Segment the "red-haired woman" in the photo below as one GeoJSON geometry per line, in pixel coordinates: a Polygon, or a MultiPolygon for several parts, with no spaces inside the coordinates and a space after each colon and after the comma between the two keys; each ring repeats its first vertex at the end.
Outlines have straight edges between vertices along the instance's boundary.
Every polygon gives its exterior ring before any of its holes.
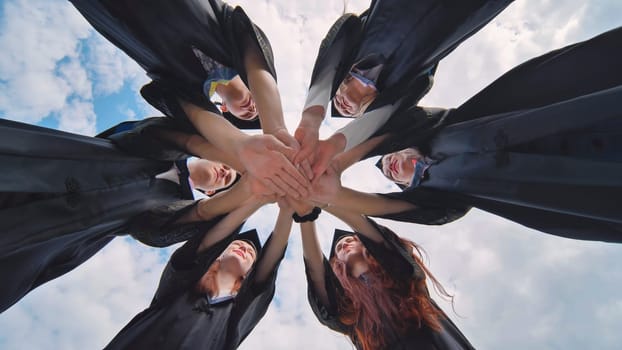
{"type": "MultiPolygon", "coordinates": [[[[470,343],[430,296],[426,283],[428,278],[443,296],[450,296],[422,263],[419,246],[412,242],[401,238],[390,230],[359,214],[329,207],[327,210],[348,224],[357,233],[336,230],[329,260],[325,258],[320,248],[313,221],[301,222],[302,241],[308,282],[309,301],[315,314],[322,324],[348,336],[357,349],[366,350],[391,349],[473,349],[470,343]]],[[[309,212],[309,207],[298,205],[294,207],[300,215],[309,212]]]]}
{"type": "Polygon", "coordinates": [[[266,312],[274,294],[277,268],[284,255],[292,223],[292,211],[286,208],[281,209],[272,234],[266,245],[262,250],[255,230],[238,234],[244,220],[266,202],[253,198],[227,215],[204,234],[200,234],[186,243],[173,254],[162,274],[160,283],[150,306],[132,319],[105,348],[110,349],[235,349],[252,330],[266,312]]]}

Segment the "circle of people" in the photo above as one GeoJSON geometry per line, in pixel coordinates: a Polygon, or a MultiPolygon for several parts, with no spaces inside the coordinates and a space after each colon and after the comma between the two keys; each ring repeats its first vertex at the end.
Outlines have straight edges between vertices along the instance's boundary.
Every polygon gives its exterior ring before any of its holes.
{"type": "Polygon", "coordinates": [[[220,1],[69,0],[100,34],[136,61],[153,81],[141,88],[142,97],[166,116],[123,122],[92,138],[0,119],[0,152],[6,171],[2,172],[0,272],[5,283],[0,292],[0,313],[38,286],[66,273],[90,258],[118,235],[130,235],[144,244],[161,248],[184,241],[168,261],[150,306],[131,320],[105,348],[111,349],[236,349],[265,314],[275,292],[275,281],[293,223],[300,224],[310,306],[322,325],[346,335],[357,349],[473,349],[472,345],[429,295],[428,281],[444,296],[450,297],[422,262],[420,246],[370,219],[375,217],[436,226],[459,219],[473,206],[548,234],[576,239],[622,242],[622,217],[617,199],[622,197],[622,64],[622,27],[526,61],[506,73],[457,108],[430,108],[417,105],[431,87],[438,62],[503,11],[512,1],[374,0],[363,14],[345,13],[335,21],[320,45],[298,127],[292,135],[285,126],[269,39],[242,9],[220,1]],[[355,162],[381,154],[377,168],[402,189],[395,193],[364,193],[341,185],[340,174],[355,162]],[[277,202],[280,210],[273,231],[263,248],[255,230],[240,233],[243,222],[264,204],[277,202]],[[346,223],[353,231],[335,230],[328,259],[320,248],[314,222],[325,211],[346,223]],[[319,129],[326,115],[352,120],[326,140],[319,140],[319,129]],[[248,135],[241,129],[261,129],[263,134],[248,135]],[[208,196],[195,200],[198,191],[208,196]]]}

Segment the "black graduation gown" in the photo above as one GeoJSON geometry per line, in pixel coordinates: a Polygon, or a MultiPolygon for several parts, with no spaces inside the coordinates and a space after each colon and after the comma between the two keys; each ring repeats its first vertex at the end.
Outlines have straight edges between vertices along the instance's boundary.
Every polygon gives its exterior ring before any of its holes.
{"type": "Polygon", "coordinates": [[[132,319],[107,346],[106,349],[199,349],[220,350],[237,348],[265,314],[274,295],[277,265],[268,280],[260,285],[254,282],[254,271],[246,278],[238,294],[231,300],[212,305],[207,302],[206,296],[195,292],[195,284],[214,261],[235,238],[236,232],[206,251],[196,255],[196,250],[203,236],[200,235],[189,241],[175,252],[162,273],[160,283],[150,306],[132,319]]]}
{"type": "MultiPolygon", "coordinates": [[[[380,57],[380,61],[384,61],[384,66],[377,82],[379,95],[366,111],[370,111],[396,101],[407,94],[410,105],[413,100],[419,100],[430,89],[432,82],[431,76],[438,62],[461,43],[480,29],[512,2],[512,0],[496,0],[442,1],[430,0],[420,1],[398,0],[376,0],[371,3],[370,8],[359,17],[352,14],[345,14],[335,22],[322,42],[314,67],[310,85],[313,85],[324,67],[337,56],[339,64],[331,86],[331,99],[354,64],[368,57],[380,57]],[[336,44],[341,37],[346,37],[347,44],[340,50],[335,49],[336,44]]],[[[332,116],[340,116],[334,109],[332,116]]]]}
{"type": "MultiPolygon", "coordinates": [[[[392,339],[386,349],[397,350],[423,349],[427,350],[475,349],[458,328],[438,306],[431,297],[430,302],[440,311],[441,315],[440,321],[442,329],[438,332],[426,327],[419,328],[415,325],[405,335],[398,335],[394,333],[392,339]]],[[[384,244],[378,244],[357,233],[357,236],[362,242],[368,251],[395,280],[420,279],[425,277],[424,273],[407,250],[402,246],[397,235],[389,229],[369,220],[379,231],[384,239],[384,244]]],[[[315,315],[322,324],[335,331],[348,335],[353,331],[339,321],[337,302],[338,296],[343,290],[327,259],[324,257],[325,277],[325,283],[330,305],[323,305],[316,292],[308,275],[308,300],[315,315]]],[[[357,349],[362,349],[355,339],[353,342],[357,349]]],[[[392,330],[386,330],[387,334],[391,334],[392,330]]]]}
{"type": "MultiPolygon", "coordinates": [[[[0,311],[4,311],[32,289],[73,269],[91,257],[117,235],[128,233],[128,225],[133,217],[143,212],[185,198],[179,185],[166,180],[155,179],[154,176],[169,169],[173,162],[132,156],[122,151],[109,140],[83,136],[2,119],[0,119],[0,162],[4,165],[0,176],[0,275],[5,285],[0,291],[0,311]]],[[[158,246],[169,245],[179,241],[165,242],[163,238],[145,237],[145,243],[157,240],[158,246]]],[[[139,137],[134,137],[132,143],[139,151],[139,137]]],[[[167,152],[164,146],[161,153],[171,155],[173,151],[167,152]]],[[[154,157],[158,150],[150,150],[154,157]]]]}
{"type": "MultiPolygon", "coordinates": [[[[622,192],[622,71],[618,63],[622,58],[622,28],[617,28],[587,41],[566,47],[529,61],[510,71],[448,116],[449,123],[429,143],[429,156],[435,160],[419,186],[388,196],[409,201],[423,209],[429,209],[425,199],[431,199],[437,214],[442,217],[443,201],[452,206],[474,206],[544,232],[574,239],[622,242],[622,214],[618,199],[622,192]],[[478,111],[492,111],[498,114],[477,116],[478,111]],[[525,89],[513,94],[515,85],[525,89]],[[607,72],[600,74],[605,65],[607,72]]],[[[390,214],[382,217],[414,222],[428,223],[418,218],[417,209],[410,212],[390,214]]]]}
{"type": "MultiPolygon", "coordinates": [[[[153,80],[164,83],[175,95],[220,115],[220,110],[203,93],[203,84],[209,74],[208,70],[195,54],[193,48],[200,50],[205,56],[205,60],[211,60],[237,71],[243,81],[248,85],[244,62],[245,48],[243,44],[249,36],[260,50],[267,64],[266,69],[276,78],[272,49],[266,35],[248,17],[240,7],[234,8],[219,0],[183,0],[177,1],[155,0],[128,1],[118,0],[70,0],[73,4],[97,31],[141,65],[153,80]]],[[[171,115],[171,111],[177,108],[166,105],[171,101],[166,101],[160,96],[151,93],[147,84],[141,92],[147,101],[169,116],[183,119],[183,113],[171,115]]],[[[228,113],[224,113],[225,117],[239,128],[254,129],[260,128],[259,121],[242,121],[228,113]]]]}

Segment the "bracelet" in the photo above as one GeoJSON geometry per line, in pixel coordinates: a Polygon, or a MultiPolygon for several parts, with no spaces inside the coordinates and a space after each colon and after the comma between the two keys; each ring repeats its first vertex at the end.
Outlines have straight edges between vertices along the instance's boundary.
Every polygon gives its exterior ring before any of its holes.
{"type": "Polygon", "coordinates": [[[312,211],[308,214],[303,216],[299,216],[295,211],[292,216],[293,220],[297,223],[312,222],[316,220],[322,211],[319,207],[314,207],[312,211]]]}

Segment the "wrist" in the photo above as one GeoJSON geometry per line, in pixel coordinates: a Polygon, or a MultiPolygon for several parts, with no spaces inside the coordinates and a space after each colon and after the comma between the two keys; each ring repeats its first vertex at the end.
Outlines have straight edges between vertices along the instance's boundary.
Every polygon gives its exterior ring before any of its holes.
{"type": "Polygon", "coordinates": [[[345,148],[347,141],[345,135],[341,133],[336,133],[331,136],[327,140],[331,146],[331,148],[335,151],[335,155],[343,152],[345,148]]]}
{"type": "Polygon", "coordinates": [[[318,131],[324,118],[324,107],[320,106],[311,106],[303,111],[301,120],[298,127],[302,127],[313,128],[318,131]]]}
{"type": "Polygon", "coordinates": [[[292,217],[295,222],[298,223],[312,222],[316,220],[319,216],[322,210],[318,207],[314,207],[311,211],[311,212],[305,215],[298,215],[296,212],[292,214],[292,217]]]}

